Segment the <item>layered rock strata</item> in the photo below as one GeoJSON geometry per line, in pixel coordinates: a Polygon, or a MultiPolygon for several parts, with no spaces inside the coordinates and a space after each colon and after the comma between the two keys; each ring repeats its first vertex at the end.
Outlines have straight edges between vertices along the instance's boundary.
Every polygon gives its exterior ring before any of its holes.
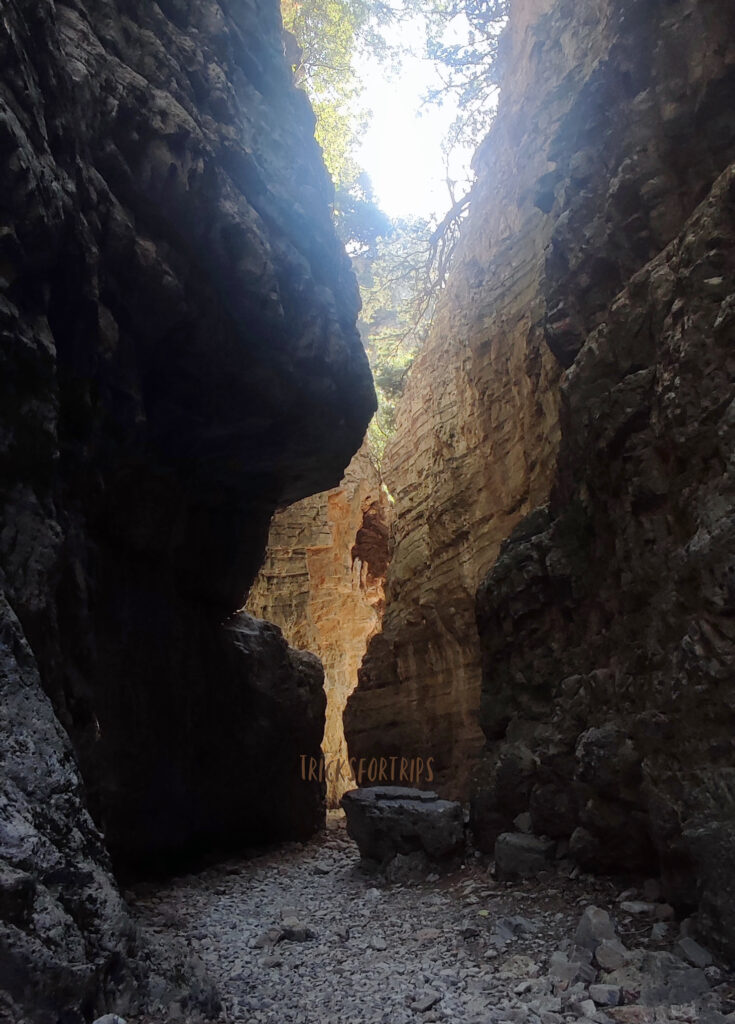
{"type": "MultiPolygon", "coordinates": [[[[316,769],[326,780],[328,807],[338,807],[341,796],[355,784],[344,735],[343,714],[347,700],[357,684],[357,674],[369,640],[379,631],[384,607],[384,582],[390,556],[391,505],[366,447],[362,448],[351,462],[338,488],[305,499],[274,515],[271,526],[266,559],[248,598],[247,610],[280,626],[290,645],[316,653],[324,665],[324,687],[326,695],[326,724],[322,743],[323,761],[316,769]]],[[[307,775],[312,766],[305,762],[307,775]]]]}
{"type": "Polygon", "coordinates": [[[19,0],[3,7],[0,29],[0,528],[3,731],[0,806],[0,986],[9,1018],[59,1019],[90,1019],[117,1000],[134,942],[95,820],[120,866],[149,869],[204,850],[309,833],[323,818],[323,787],[299,779],[298,755],[319,752],[324,706],[321,669],[313,657],[289,650],[277,628],[242,615],[233,619],[261,562],[273,508],[336,484],[361,440],[375,403],[369,371],[355,326],[359,295],[345,255],[334,235],[329,212],[330,187],[313,134],[313,117],[305,97],[293,89],[283,54],[278,4],[118,0],[19,0]]]}
{"type": "MultiPolygon", "coordinates": [[[[559,373],[572,364],[590,331],[606,320],[610,303],[630,279],[672,241],[733,155],[733,11],[713,0],[680,0],[642,5],[625,0],[598,0],[593,4],[517,0],[501,47],[504,66],[498,119],[475,159],[478,178],[451,279],[428,344],[415,364],[398,419],[398,436],[387,455],[386,481],[397,502],[396,548],[388,579],[384,630],[371,644],[345,718],[351,753],[390,754],[416,749],[436,757],[440,792],[467,794],[473,759],[480,749],[480,656],[474,617],[474,591],[496,559],[501,544],[524,515],[549,500],[559,439],[559,373]]],[[[519,775],[509,767],[505,784],[512,794],[519,775]]]]}
{"type": "Polygon", "coordinates": [[[583,48],[542,62],[531,59],[545,43],[534,34],[525,12],[510,27],[513,43],[492,147],[476,155],[478,179],[455,266],[428,341],[415,361],[398,412],[396,434],[385,455],[384,476],[395,501],[395,547],[386,585],[386,607],[382,631],[371,642],[344,717],[351,756],[433,756],[437,775],[432,785],[447,796],[467,796],[471,766],[483,743],[479,722],[480,665],[474,617],[474,593],[514,523],[547,494],[556,441],[558,365],[543,340],[541,327],[544,311],[540,288],[551,225],[534,203],[534,184],[549,170],[546,150],[553,127],[572,101],[572,93],[553,96],[554,85],[570,62],[585,62],[583,48]]]}

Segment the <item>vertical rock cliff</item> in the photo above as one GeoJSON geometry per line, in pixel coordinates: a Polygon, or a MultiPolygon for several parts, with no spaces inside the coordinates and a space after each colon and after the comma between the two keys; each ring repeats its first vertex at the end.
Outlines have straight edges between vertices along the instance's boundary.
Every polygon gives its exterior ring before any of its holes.
{"type": "Polygon", "coordinates": [[[390,554],[391,508],[378,472],[364,447],[353,459],[338,488],[303,500],[276,514],[271,525],[266,561],[251,591],[246,608],[249,612],[279,625],[290,645],[316,653],[324,665],[324,686],[327,700],[325,734],[322,742],[328,806],[336,808],[343,793],[354,786],[344,734],[343,714],[347,699],[357,684],[357,674],[369,640],[379,631],[384,607],[384,582],[390,554]]]}
{"type": "Polygon", "coordinates": [[[662,861],[672,896],[684,910],[699,904],[704,926],[731,951],[735,929],[726,897],[732,855],[732,675],[730,409],[734,394],[727,344],[732,342],[732,185],[728,167],[735,155],[735,11],[712,0],[641,3],[607,0],[588,4],[517,1],[503,42],[504,76],[497,122],[476,157],[478,180],[453,275],[431,338],[413,370],[385,476],[397,500],[396,550],[389,576],[383,633],[372,641],[346,715],[351,753],[417,748],[438,758],[446,791],[467,792],[468,762],[479,748],[477,711],[487,745],[474,770],[473,822],[479,839],[488,849],[519,812],[529,810],[537,832],[570,839],[573,852],[586,866],[650,870],[662,861]],[[479,593],[479,644],[474,619],[474,590],[494,564],[479,593]]]}
{"type": "Polygon", "coordinates": [[[360,442],[375,404],[370,375],[356,327],[357,287],[330,220],[330,185],[313,137],[313,116],[304,95],[293,89],[283,53],[277,2],[14,0],[0,14],[0,506],[0,648],[3,740],[0,749],[0,1010],[17,1021],[16,1003],[40,1020],[80,1020],[118,1003],[136,942],[112,877],[99,827],[119,865],[148,870],[198,852],[311,832],[323,813],[323,789],[298,778],[298,755],[319,752],[325,711],[321,669],[314,656],[289,650],[278,628],[236,613],[257,571],[274,508],[336,484],[360,442]]]}
{"type": "Polygon", "coordinates": [[[550,168],[548,150],[555,128],[572,104],[577,88],[571,74],[583,76],[595,62],[587,38],[572,36],[561,43],[550,31],[552,1],[517,5],[505,37],[506,67],[499,113],[491,137],[475,157],[478,179],[453,272],[428,341],[415,362],[398,413],[395,439],[386,453],[384,474],[396,502],[395,548],[387,582],[383,629],[370,645],[345,717],[349,749],[354,756],[392,755],[434,757],[440,790],[450,796],[467,796],[471,767],[484,742],[479,724],[480,660],[474,614],[475,591],[513,525],[548,493],[558,435],[556,383],[560,369],[543,338],[545,307],[542,292],[546,250],[554,224],[537,206],[539,188],[550,168]]]}
{"type": "Polygon", "coordinates": [[[735,564],[735,474],[735,365],[732,358],[735,302],[735,164],[662,254],[630,279],[563,378],[562,443],[552,500],[517,526],[478,595],[478,619],[484,653],[483,724],[490,742],[489,770],[479,784],[474,814],[478,835],[489,846],[519,812],[529,810],[535,831],[569,840],[571,853],[588,869],[662,871],[668,897],[685,913],[699,907],[701,927],[731,956],[735,953],[735,917],[732,912],[735,847],[735,564]]]}
{"type": "Polygon", "coordinates": [[[587,867],[649,869],[662,862],[671,894],[684,909],[699,903],[703,925],[732,951],[735,929],[727,898],[733,846],[731,548],[732,502],[730,412],[734,391],[727,344],[732,342],[732,180],[726,169],[735,156],[735,15],[730,7],[708,0],[644,4],[612,0],[583,4],[518,1],[504,40],[505,77],[498,119],[476,158],[478,181],[455,270],[431,338],[411,375],[386,476],[397,501],[396,549],[388,580],[384,631],[368,650],[346,718],[351,753],[417,748],[437,756],[447,790],[466,794],[470,763],[479,747],[476,712],[487,742],[474,782],[473,822],[485,848],[526,809],[538,833],[571,839],[571,850],[587,867]],[[477,600],[484,674],[480,709],[480,651],[473,616],[474,589],[494,562],[477,600]]]}
{"type": "MultiPolygon", "coordinates": [[[[662,870],[669,897],[683,912],[699,908],[701,926],[731,957],[735,952],[732,882],[735,830],[733,722],[735,649],[732,600],[734,499],[732,414],[735,380],[732,362],[735,120],[735,12],[703,2],[652,8],[629,34],[622,20],[616,47],[640,73],[630,103],[636,120],[621,119],[608,139],[586,158],[593,173],[578,196],[556,195],[556,205],[566,207],[546,267],[554,308],[548,340],[567,369],[562,378],[562,440],[549,504],[526,519],[511,536],[477,597],[484,666],[482,724],[491,745],[474,806],[475,827],[488,846],[520,811],[530,810],[535,830],[570,840],[571,853],[586,866],[612,870],[662,870]],[[584,268],[604,259],[604,271],[592,297],[584,268]]],[[[575,124],[560,137],[566,149],[583,137],[575,124]]],[[[602,69],[595,99],[610,75],[602,69]]]]}

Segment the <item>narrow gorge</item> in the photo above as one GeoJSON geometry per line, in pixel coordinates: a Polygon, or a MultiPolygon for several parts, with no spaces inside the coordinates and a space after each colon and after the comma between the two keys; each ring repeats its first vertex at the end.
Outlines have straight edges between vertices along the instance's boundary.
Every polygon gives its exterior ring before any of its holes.
{"type": "Polygon", "coordinates": [[[384,583],[390,558],[391,503],[367,447],[363,446],[350,463],[338,488],[307,498],[275,514],[271,524],[266,560],[250,592],[246,609],[255,616],[276,623],[292,646],[317,653],[323,664],[326,716],[321,758],[304,765],[308,779],[310,771],[326,783],[327,806],[336,809],[344,792],[356,784],[344,735],[343,716],[347,701],[357,684],[358,672],[369,641],[380,632],[384,607],[384,583]]]}
{"type": "Polygon", "coordinates": [[[472,164],[477,179],[431,328],[410,369],[385,455],[377,461],[365,434],[378,403],[358,325],[360,290],[333,220],[334,189],[314,134],[315,114],[294,80],[278,0],[6,0],[0,9],[0,1016],[1,1024],[152,1024],[161,1021],[284,1024],[572,1024],[732,1023],[735,1013],[735,17],[724,0],[512,0],[499,44],[498,113],[472,164]],[[361,776],[354,764],[430,763],[429,777],[361,776]]]}

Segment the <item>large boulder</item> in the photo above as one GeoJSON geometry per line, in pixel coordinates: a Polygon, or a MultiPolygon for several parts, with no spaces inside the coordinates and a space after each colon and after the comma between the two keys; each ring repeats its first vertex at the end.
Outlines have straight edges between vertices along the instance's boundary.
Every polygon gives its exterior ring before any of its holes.
{"type": "Polygon", "coordinates": [[[462,852],[464,845],[464,828],[462,807],[459,803],[440,799],[435,792],[399,787],[367,787],[347,792],[342,798],[342,806],[346,812],[348,833],[357,844],[363,859],[386,865],[398,855],[421,853],[431,860],[442,861],[462,852]]]}

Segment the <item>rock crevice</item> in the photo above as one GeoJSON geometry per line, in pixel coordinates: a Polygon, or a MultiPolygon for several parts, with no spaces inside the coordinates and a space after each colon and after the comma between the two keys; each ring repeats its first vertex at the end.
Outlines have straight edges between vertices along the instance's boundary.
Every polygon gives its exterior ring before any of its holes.
{"type": "Polygon", "coordinates": [[[276,514],[272,522],[265,562],[248,598],[247,610],[280,626],[289,642],[299,649],[316,652],[325,667],[326,723],[322,744],[323,764],[317,771],[326,777],[328,806],[337,808],[342,794],[356,784],[344,735],[343,714],[347,700],[357,684],[358,670],[368,643],[380,630],[384,604],[384,582],[391,552],[392,510],[379,473],[365,445],[352,461],[337,489],[305,499],[276,514]]]}

